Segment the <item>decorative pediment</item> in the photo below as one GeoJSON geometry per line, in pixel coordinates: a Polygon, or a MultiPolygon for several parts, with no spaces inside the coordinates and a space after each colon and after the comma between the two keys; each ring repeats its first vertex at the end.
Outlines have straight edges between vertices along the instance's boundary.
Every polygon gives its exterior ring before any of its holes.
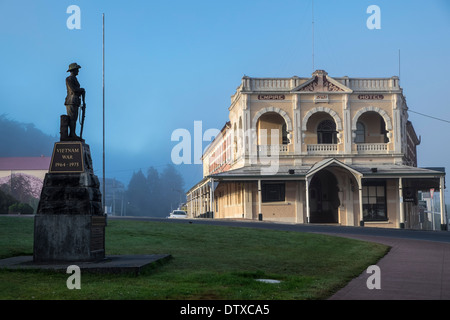
{"type": "Polygon", "coordinates": [[[311,79],[297,87],[292,90],[292,92],[306,92],[304,93],[313,92],[336,92],[347,93],[352,92],[352,90],[339,82],[328,76],[327,72],[323,70],[316,70],[312,75],[311,79]]]}
{"type": "Polygon", "coordinates": [[[334,166],[343,168],[349,171],[353,174],[357,181],[361,181],[360,180],[363,174],[357,170],[353,168],[334,158],[327,158],[318,162],[311,167],[306,174],[306,177],[309,178],[313,176],[316,173],[323,169],[334,166]]]}

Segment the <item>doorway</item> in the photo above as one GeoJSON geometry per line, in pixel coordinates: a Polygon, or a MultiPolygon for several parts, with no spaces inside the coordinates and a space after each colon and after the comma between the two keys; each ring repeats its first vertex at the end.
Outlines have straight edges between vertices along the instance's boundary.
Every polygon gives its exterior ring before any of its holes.
{"type": "Polygon", "coordinates": [[[338,191],[339,191],[337,180],[334,174],[329,171],[324,169],[315,174],[310,183],[309,191],[310,219],[310,223],[338,223],[338,210],[340,203],[338,191]]]}

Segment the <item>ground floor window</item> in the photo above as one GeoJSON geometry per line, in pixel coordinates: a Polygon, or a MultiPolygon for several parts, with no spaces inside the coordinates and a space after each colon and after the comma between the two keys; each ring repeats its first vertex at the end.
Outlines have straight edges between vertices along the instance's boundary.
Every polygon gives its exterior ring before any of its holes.
{"type": "Polygon", "coordinates": [[[262,196],[262,202],[274,202],[285,201],[285,183],[279,182],[262,182],[262,186],[261,184],[262,190],[261,189],[262,196]]]}
{"type": "Polygon", "coordinates": [[[385,181],[364,181],[362,190],[363,210],[363,215],[364,221],[380,221],[387,220],[387,213],[386,190],[386,185],[385,181]]]}

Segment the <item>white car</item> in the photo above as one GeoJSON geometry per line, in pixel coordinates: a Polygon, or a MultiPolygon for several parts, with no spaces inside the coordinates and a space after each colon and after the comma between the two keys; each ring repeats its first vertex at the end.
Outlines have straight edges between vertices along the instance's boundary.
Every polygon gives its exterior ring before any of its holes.
{"type": "Polygon", "coordinates": [[[175,210],[171,212],[168,218],[187,218],[187,212],[182,210],[175,210]]]}

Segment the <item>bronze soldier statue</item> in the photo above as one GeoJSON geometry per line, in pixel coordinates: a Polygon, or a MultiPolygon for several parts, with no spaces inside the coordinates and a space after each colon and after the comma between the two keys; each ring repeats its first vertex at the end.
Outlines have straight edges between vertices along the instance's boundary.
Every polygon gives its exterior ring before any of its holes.
{"type": "Polygon", "coordinates": [[[76,63],[71,63],[67,71],[71,73],[66,79],[67,95],[65,99],[65,104],[67,112],[68,120],[68,124],[70,131],[68,138],[68,140],[83,140],[78,136],[76,134],[76,123],[78,116],[78,110],[81,104],[81,96],[84,102],[85,93],[85,89],[81,88],[79,83],[76,77],[78,74],[81,67],[76,63]]]}

